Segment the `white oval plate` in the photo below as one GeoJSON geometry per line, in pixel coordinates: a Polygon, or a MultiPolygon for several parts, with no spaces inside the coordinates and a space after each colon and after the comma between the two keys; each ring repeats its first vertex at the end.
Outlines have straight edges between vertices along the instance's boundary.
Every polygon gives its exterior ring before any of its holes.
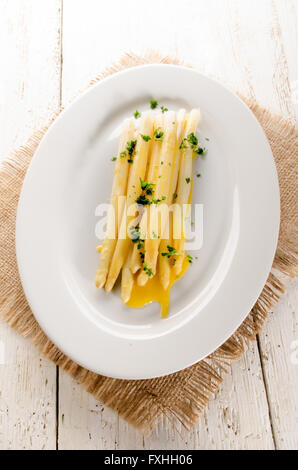
{"type": "Polygon", "coordinates": [[[190,69],[168,65],[148,65],[134,68],[109,77],[88,90],[61,114],[44,137],[33,159],[25,179],[18,208],[16,241],[19,269],[25,293],[36,318],[43,330],[62,351],[79,364],[100,374],[126,379],[141,379],[169,374],[187,367],[207,356],[224,342],[238,327],[252,308],[265,283],[271,267],[278,239],[280,210],[277,174],[271,150],[262,129],[253,114],[237,96],[216,82],[190,69]],[[135,111],[148,109],[151,98],[172,109],[200,107],[203,119],[200,129],[203,144],[209,148],[208,155],[194,164],[203,177],[195,178],[193,202],[204,203],[204,240],[199,256],[184,276],[172,289],[170,314],[167,319],[160,319],[158,304],[154,303],[137,310],[124,306],[117,291],[108,294],[95,288],[93,281],[99,257],[95,250],[98,242],[95,236],[95,209],[99,203],[109,201],[114,165],[110,159],[116,154],[121,122],[135,111]]]}

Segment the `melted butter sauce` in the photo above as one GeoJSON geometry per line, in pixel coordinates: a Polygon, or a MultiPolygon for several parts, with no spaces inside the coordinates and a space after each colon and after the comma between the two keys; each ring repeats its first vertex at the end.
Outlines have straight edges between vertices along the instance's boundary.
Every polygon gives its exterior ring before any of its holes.
{"type": "MultiPolygon", "coordinates": [[[[166,318],[168,314],[169,310],[170,296],[170,292],[171,288],[176,281],[184,275],[189,266],[189,263],[187,259],[184,259],[183,266],[181,273],[178,277],[174,275],[173,271],[171,271],[171,276],[169,286],[165,291],[160,283],[158,273],[152,278],[148,280],[145,286],[138,286],[136,279],[133,285],[131,296],[129,300],[126,304],[127,306],[135,308],[139,308],[144,306],[152,302],[159,302],[161,309],[160,313],[162,318],[166,318]]],[[[137,273],[135,276],[139,275],[137,273]]]]}

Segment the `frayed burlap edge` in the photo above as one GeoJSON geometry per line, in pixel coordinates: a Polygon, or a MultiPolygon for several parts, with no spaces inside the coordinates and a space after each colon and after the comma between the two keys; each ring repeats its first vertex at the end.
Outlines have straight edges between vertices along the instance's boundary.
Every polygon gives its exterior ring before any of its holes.
{"type": "MultiPolygon", "coordinates": [[[[145,432],[150,432],[165,417],[175,426],[179,421],[186,429],[190,429],[210,399],[219,388],[223,375],[229,368],[231,361],[239,358],[244,352],[249,341],[255,340],[256,335],[263,325],[268,312],[279,299],[284,290],[280,277],[280,272],[289,276],[297,275],[297,231],[295,234],[297,207],[297,195],[295,182],[291,173],[295,165],[297,142],[297,128],[281,117],[273,114],[262,108],[255,102],[245,100],[260,122],[270,142],[275,158],[280,179],[282,216],[279,242],[272,270],[261,294],[249,315],[236,332],[225,343],[206,359],[180,372],[164,377],[148,380],[128,381],[104,377],[89,371],[76,364],[61,352],[45,335],[36,321],[28,305],[22,289],[18,273],[15,251],[15,220],[18,201],[24,177],[31,160],[43,136],[56,117],[55,115],[49,125],[38,131],[21,147],[2,163],[0,170],[0,317],[21,335],[29,339],[48,358],[68,372],[89,392],[102,402],[116,411],[130,423],[145,432]]],[[[161,56],[154,52],[150,52],[143,57],[127,54],[116,64],[97,77],[90,85],[107,76],[126,68],[148,63],[162,63],[181,64],[180,60],[161,56]]]]}

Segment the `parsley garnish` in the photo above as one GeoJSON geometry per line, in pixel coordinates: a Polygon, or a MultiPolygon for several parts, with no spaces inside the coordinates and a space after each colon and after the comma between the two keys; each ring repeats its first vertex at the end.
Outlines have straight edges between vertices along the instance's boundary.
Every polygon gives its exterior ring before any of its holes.
{"type": "Polygon", "coordinates": [[[147,195],[152,195],[154,191],[153,189],[153,185],[154,187],[155,183],[149,183],[146,181],[144,181],[140,178],[141,189],[145,191],[147,195]]]}
{"type": "Polygon", "coordinates": [[[141,189],[144,193],[138,196],[138,197],[135,202],[140,205],[148,205],[152,204],[152,201],[149,200],[147,196],[152,196],[154,192],[154,188],[155,183],[148,183],[147,181],[143,181],[140,177],[140,181],[141,189]]]}
{"type": "Polygon", "coordinates": [[[186,257],[186,258],[189,262],[191,265],[193,261],[193,257],[191,255],[187,254],[186,257]]]}
{"type": "Polygon", "coordinates": [[[197,175],[196,173],[196,177],[199,177],[197,178],[201,177],[201,175],[199,172],[197,175]]]}
{"type": "Polygon", "coordinates": [[[168,251],[166,252],[162,252],[161,254],[162,256],[166,256],[168,259],[172,256],[179,256],[179,254],[177,252],[176,248],[173,247],[169,245],[167,245],[167,247],[168,251]]]}
{"type": "Polygon", "coordinates": [[[197,154],[200,155],[206,155],[207,151],[207,149],[206,148],[198,147],[193,151],[197,154]]]}
{"type": "Polygon", "coordinates": [[[191,133],[187,136],[187,140],[190,144],[192,149],[194,149],[198,144],[198,140],[194,133],[193,132],[191,133]]]}
{"type": "Polygon", "coordinates": [[[151,268],[148,268],[147,264],[145,263],[143,263],[143,269],[145,272],[149,277],[153,276],[153,272],[151,268]]]}
{"type": "Polygon", "coordinates": [[[152,199],[152,203],[157,205],[159,203],[163,200],[166,200],[166,196],[162,196],[162,198],[160,199],[152,199]]]}
{"type": "Polygon", "coordinates": [[[173,199],[176,199],[178,196],[178,194],[176,193],[173,194],[173,199]]]}
{"type": "Polygon", "coordinates": [[[151,138],[149,135],[146,135],[140,134],[142,138],[145,142],[147,142],[152,139],[151,138]]]}
{"type": "Polygon", "coordinates": [[[204,155],[207,153],[207,149],[203,148],[199,146],[198,138],[196,137],[194,133],[190,133],[186,138],[182,139],[181,144],[180,142],[179,148],[180,150],[189,148],[187,144],[185,142],[187,141],[192,149],[194,153],[195,153],[198,155],[204,155]]]}
{"type": "Polygon", "coordinates": [[[131,239],[133,243],[137,243],[137,249],[139,250],[143,248],[144,246],[144,241],[145,240],[141,239],[140,227],[138,226],[131,226],[130,229],[131,235],[131,239]]]}
{"type": "Polygon", "coordinates": [[[120,154],[120,158],[122,158],[126,157],[126,151],[122,151],[120,154]]]}
{"type": "Polygon", "coordinates": [[[185,140],[185,138],[183,139],[182,140],[179,147],[180,150],[185,149],[189,148],[188,147],[185,143],[186,138],[185,140]]]}
{"type": "Polygon", "coordinates": [[[137,109],[134,114],[134,117],[137,119],[141,117],[141,114],[137,109]]]}
{"type": "Polygon", "coordinates": [[[162,113],[164,113],[168,111],[168,108],[167,108],[163,106],[161,106],[162,113]]]}
{"type": "Polygon", "coordinates": [[[187,178],[185,178],[187,184],[189,184],[191,180],[189,177],[187,178]]]}
{"type": "Polygon", "coordinates": [[[127,142],[126,150],[127,150],[130,157],[131,157],[133,153],[136,146],[137,140],[132,140],[127,142]]]}
{"type": "Polygon", "coordinates": [[[135,202],[140,205],[150,205],[151,203],[151,201],[143,194],[139,195],[135,202]]]}
{"type": "Polygon", "coordinates": [[[155,109],[158,105],[158,104],[157,100],[154,100],[154,99],[150,101],[150,105],[151,109],[155,109]]]}
{"type": "Polygon", "coordinates": [[[114,157],[110,160],[112,161],[116,161],[117,159],[117,157],[114,157]]]}
{"type": "Polygon", "coordinates": [[[162,128],[157,128],[154,133],[154,137],[156,141],[163,141],[164,132],[160,130],[162,128]]]}

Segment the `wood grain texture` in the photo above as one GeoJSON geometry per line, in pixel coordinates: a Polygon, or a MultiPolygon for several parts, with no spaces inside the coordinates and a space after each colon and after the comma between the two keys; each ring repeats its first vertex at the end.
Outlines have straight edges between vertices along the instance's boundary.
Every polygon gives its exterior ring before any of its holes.
{"type": "Polygon", "coordinates": [[[244,449],[275,449],[272,437],[267,403],[260,364],[257,343],[251,345],[246,355],[237,363],[233,364],[230,375],[226,376],[225,381],[215,399],[210,402],[197,424],[189,434],[178,426],[177,432],[165,421],[149,439],[145,437],[141,440],[140,434],[123,421],[119,419],[119,440],[118,445],[121,450],[133,445],[133,448],[158,449],[244,449]]]}
{"type": "MultiPolygon", "coordinates": [[[[0,157],[4,156],[16,146],[24,143],[34,129],[45,123],[58,108],[59,104],[60,65],[59,43],[60,33],[60,2],[55,0],[45,0],[41,3],[37,0],[21,1],[2,0],[0,20],[0,45],[1,67],[0,90],[0,157]]],[[[0,367],[0,449],[56,449],[56,367],[48,360],[41,358],[34,347],[1,322],[0,327],[0,340],[4,343],[5,361],[0,367]]]]}
{"type": "MultiPolygon", "coordinates": [[[[255,97],[261,104],[293,120],[297,117],[298,101],[297,25],[298,17],[298,4],[296,0],[252,0],[248,2],[233,0],[184,0],[183,5],[177,0],[151,0],[150,8],[144,9],[139,0],[111,1],[103,3],[96,0],[1,0],[0,33],[0,52],[4,65],[0,80],[0,157],[30,136],[31,131],[45,122],[58,108],[61,101],[64,105],[99,72],[116,60],[126,51],[141,53],[151,48],[157,48],[161,53],[175,55],[194,65],[204,73],[249,96],[255,97]]],[[[56,429],[56,368],[38,355],[32,346],[20,338],[5,325],[0,324],[0,340],[4,341],[7,362],[0,367],[0,448],[28,448],[92,449],[289,449],[298,447],[297,400],[298,366],[291,362],[291,345],[298,337],[296,312],[297,306],[297,282],[289,281],[286,295],[274,310],[258,339],[232,368],[216,398],[211,402],[190,434],[179,428],[175,431],[165,421],[150,438],[145,437],[84,391],[65,373],[60,371],[57,408],[58,420],[56,429]]]]}
{"type": "Polygon", "coordinates": [[[298,338],[298,319],[297,315],[298,295],[298,284],[297,280],[289,280],[285,282],[287,287],[286,293],[269,317],[264,329],[260,332],[260,348],[266,386],[268,397],[274,437],[276,448],[281,450],[288,449],[298,449],[298,404],[297,400],[298,380],[298,364],[294,362],[292,357],[293,351],[292,346],[298,338]]]}
{"type": "Polygon", "coordinates": [[[56,377],[55,366],[48,360],[39,356],[34,346],[29,343],[14,332],[5,324],[0,322],[0,339],[4,345],[4,364],[0,365],[0,450],[10,449],[14,450],[23,449],[55,449],[56,445],[56,405],[55,401],[56,389],[56,377]]]}

